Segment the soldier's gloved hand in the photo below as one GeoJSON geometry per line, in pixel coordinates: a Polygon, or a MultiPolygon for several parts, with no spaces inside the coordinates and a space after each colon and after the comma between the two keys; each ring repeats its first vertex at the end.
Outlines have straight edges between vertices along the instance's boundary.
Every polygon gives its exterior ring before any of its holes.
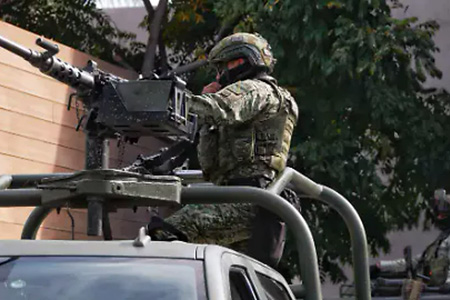
{"type": "Polygon", "coordinates": [[[205,86],[202,91],[202,94],[207,93],[214,93],[220,90],[223,87],[217,82],[211,82],[211,83],[205,86]]]}

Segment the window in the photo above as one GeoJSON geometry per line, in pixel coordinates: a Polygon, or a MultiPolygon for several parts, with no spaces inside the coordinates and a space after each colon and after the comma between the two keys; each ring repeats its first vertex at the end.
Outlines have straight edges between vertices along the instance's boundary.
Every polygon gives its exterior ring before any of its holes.
{"type": "Polygon", "coordinates": [[[256,272],[258,278],[261,284],[268,299],[269,300],[291,300],[291,297],[282,284],[275,280],[267,276],[260,273],[256,272]]]}
{"type": "Polygon", "coordinates": [[[252,300],[256,299],[256,295],[249,279],[244,269],[237,267],[231,267],[229,276],[230,284],[231,300],[252,300]]]}
{"type": "Polygon", "coordinates": [[[126,299],[141,300],[206,300],[206,293],[203,274],[203,267],[202,262],[198,261],[178,259],[94,257],[19,257],[0,261],[0,299],[17,300],[29,299],[40,300],[56,299],[63,300],[121,300],[126,299]]]}

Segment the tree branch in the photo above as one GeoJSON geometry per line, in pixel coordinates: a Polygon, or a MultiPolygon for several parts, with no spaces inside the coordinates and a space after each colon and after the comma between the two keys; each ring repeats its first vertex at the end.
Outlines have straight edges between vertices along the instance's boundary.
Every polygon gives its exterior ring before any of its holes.
{"type": "Polygon", "coordinates": [[[150,25],[153,19],[155,10],[154,9],[150,2],[150,0],[143,0],[145,8],[146,8],[148,15],[148,25],[150,28],[150,25]]]}
{"type": "MultiPolygon", "coordinates": [[[[162,32],[164,25],[161,29],[159,36],[158,43],[158,47],[160,56],[161,70],[161,74],[163,74],[167,73],[168,69],[168,61],[166,47],[163,39],[162,32]]],[[[166,23],[167,19],[166,17],[165,20],[164,24],[166,23]]]]}
{"type": "MultiPolygon", "coordinates": [[[[208,63],[207,59],[199,59],[195,61],[185,65],[180,66],[177,68],[169,72],[162,72],[163,76],[168,76],[172,74],[180,74],[193,71],[194,70],[204,66],[208,63]]],[[[214,38],[214,44],[218,42],[228,34],[230,30],[231,29],[238,23],[239,19],[239,18],[234,19],[234,20],[227,22],[223,23],[217,34],[214,38]]],[[[207,47],[207,53],[211,50],[214,45],[212,45],[209,47],[207,47]]]]}
{"type": "Polygon", "coordinates": [[[0,0],[0,7],[7,6],[5,5],[13,4],[11,3],[15,0],[0,0]]]}
{"type": "MultiPolygon", "coordinates": [[[[167,8],[167,0],[160,0],[155,12],[151,21],[150,29],[150,33],[147,45],[144,61],[142,68],[142,74],[144,78],[150,77],[154,68],[156,49],[158,42],[161,29],[161,24],[167,8]]],[[[148,2],[147,0],[143,3],[148,2]]]]}

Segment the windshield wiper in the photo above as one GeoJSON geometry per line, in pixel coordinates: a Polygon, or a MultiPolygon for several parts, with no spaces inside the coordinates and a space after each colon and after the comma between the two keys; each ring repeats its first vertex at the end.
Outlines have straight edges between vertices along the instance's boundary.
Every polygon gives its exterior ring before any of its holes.
{"type": "Polygon", "coordinates": [[[16,260],[20,257],[18,256],[16,257],[9,257],[2,261],[0,261],[0,266],[7,264],[16,260]]]}

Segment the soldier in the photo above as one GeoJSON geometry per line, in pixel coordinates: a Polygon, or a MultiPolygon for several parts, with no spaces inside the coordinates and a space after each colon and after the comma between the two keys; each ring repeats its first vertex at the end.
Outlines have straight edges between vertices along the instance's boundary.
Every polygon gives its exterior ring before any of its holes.
{"type": "MultiPolygon", "coordinates": [[[[444,190],[436,190],[433,201],[433,211],[435,219],[435,223],[441,231],[436,240],[428,246],[422,254],[412,260],[412,266],[415,273],[425,278],[425,283],[430,286],[439,287],[450,287],[450,272],[449,268],[450,256],[450,200],[444,190]]],[[[408,271],[405,259],[399,259],[390,261],[380,261],[375,265],[371,267],[371,277],[377,277],[384,274],[389,275],[403,275],[408,271]]]]}
{"type": "MultiPolygon", "coordinates": [[[[298,118],[298,110],[296,102],[287,90],[278,86],[276,80],[269,76],[273,69],[275,62],[269,43],[258,34],[236,33],[221,40],[211,51],[208,58],[217,71],[216,81],[204,87],[202,94],[193,97],[189,108],[198,115],[201,127],[199,131],[198,158],[205,179],[217,185],[241,185],[266,188],[285,168],[293,130],[298,118]]],[[[273,266],[277,265],[282,255],[285,233],[284,223],[264,208],[241,204],[230,204],[226,205],[187,205],[164,221],[185,233],[193,242],[219,244],[243,251],[261,261],[273,266]]],[[[282,196],[293,204],[298,206],[298,198],[291,190],[284,190],[282,196]]],[[[161,231],[151,229],[152,235],[157,236],[161,231]]]]}

